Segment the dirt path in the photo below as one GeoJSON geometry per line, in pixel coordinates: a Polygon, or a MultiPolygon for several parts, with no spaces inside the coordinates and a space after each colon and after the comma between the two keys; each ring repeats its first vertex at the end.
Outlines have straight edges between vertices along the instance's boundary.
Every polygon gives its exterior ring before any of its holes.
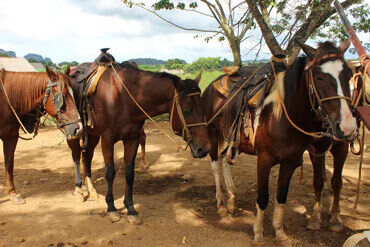
{"type": "MultiPolygon", "coordinates": [[[[61,133],[56,130],[43,130],[33,142],[19,141],[15,158],[15,179],[17,191],[28,201],[25,205],[15,206],[4,197],[5,175],[2,167],[0,174],[0,246],[163,246],[251,246],[253,235],[252,225],[254,220],[256,191],[256,157],[244,155],[239,156],[237,165],[232,167],[232,173],[238,193],[238,212],[236,216],[221,220],[217,215],[213,176],[211,172],[209,158],[193,159],[189,151],[177,153],[171,142],[155,129],[153,125],[149,124],[146,126],[147,138],[147,161],[151,166],[147,173],[136,173],[134,201],[144,223],[141,227],[128,224],[123,214],[120,222],[112,223],[104,215],[106,208],[105,200],[106,184],[104,176],[104,164],[99,144],[93,162],[93,181],[100,195],[99,199],[95,201],[78,202],[71,193],[74,185],[74,168],[69,149],[65,142],[58,146],[53,146],[63,139],[61,133]]],[[[341,246],[347,237],[358,231],[370,228],[370,161],[370,136],[368,134],[361,190],[360,204],[357,210],[352,209],[355,193],[355,186],[358,169],[358,156],[349,155],[345,166],[342,199],[342,218],[346,227],[342,233],[333,233],[328,230],[330,195],[330,182],[325,183],[323,204],[324,208],[322,229],[318,231],[307,231],[305,227],[312,212],[314,197],[312,183],[312,167],[305,154],[304,183],[299,185],[299,168],[295,173],[292,180],[284,222],[287,234],[293,239],[297,246],[341,246]]],[[[271,180],[270,205],[267,210],[264,224],[266,237],[270,246],[274,244],[273,230],[271,220],[278,171],[276,166],[272,171],[271,180]]],[[[114,191],[117,208],[123,209],[123,182],[122,175],[118,175],[115,180],[114,191]]],[[[123,147],[121,143],[117,143],[115,147],[116,166],[122,165],[123,147]]],[[[331,177],[332,167],[332,160],[330,156],[327,160],[327,175],[331,177]]],[[[0,165],[4,168],[2,151],[0,157],[0,165]]],[[[168,123],[160,124],[170,132],[168,123]]],[[[139,152],[137,161],[141,160],[139,152]]],[[[174,137],[180,142],[180,138],[174,137]]]]}

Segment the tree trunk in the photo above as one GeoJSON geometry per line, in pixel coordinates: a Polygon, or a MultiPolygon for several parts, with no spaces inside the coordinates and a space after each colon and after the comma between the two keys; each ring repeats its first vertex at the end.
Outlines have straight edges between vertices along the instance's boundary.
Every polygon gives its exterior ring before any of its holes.
{"type": "Polygon", "coordinates": [[[240,41],[239,41],[235,38],[228,38],[229,44],[233,54],[234,61],[234,65],[237,66],[242,66],[241,56],[240,49],[240,41]]]}

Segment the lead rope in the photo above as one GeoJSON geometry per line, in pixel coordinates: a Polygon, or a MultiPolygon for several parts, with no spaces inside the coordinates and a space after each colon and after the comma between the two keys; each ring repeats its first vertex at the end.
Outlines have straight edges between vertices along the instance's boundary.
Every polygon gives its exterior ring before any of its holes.
{"type": "MultiPolygon", "coordinates": [[[[357,192],[355,202],[353,208],[357,209],[358,202],[359,200],[360,189],[362,170],[363,158],[365,139],[365,125],[363,122],[362,131],[362,135],[360,147],[360,160],[358,177],[357,188],[356,187],[357,192]]],[[[363,104],[365,107],[366,103],[366,83],[369,79],[370,80],[369,76],[367,72],[370,67],[370,63],[368,63],[364,69],[363,72],[363,76],[362,89],[362,94],[363,104]]],[[[360,57],[361,61],[361,64],[363,64],[363,60],[367,59],[365,58],[370,58],[369,55],[366,54],[360,57]]]]}
{"type": "MultiPolygon", "coordinates": [[[[5,71],[3,68],[1,71],[0,80],[0,84],[4,93],[5,97],[10,108],[16,118],[22,129],[27,135],[31,135],[24,126],[21,121],[12,105],[10,101],[7,93],[5,89],[4,84],[3,78],[5,73],[5,71]]],[[[24,137],[19,136],[20,139],[26,140],[30,140],[34,139],[37,134],[37,131],[35,131],[35,134],[31,137],[26,138],[24,137]]]]}
{"type": "Polygon", "coordinates": [[[141,107],[133,96],[128,89],[120,77],[118,73],[114,67],[112,62],[111,61],[110,65],[118,78],[122,86],[123,86],[130,97],[139,109],[150,119],[152,123],[154,123],[157,128],[164,134],[168,137],[169,140],[177,146],[177,151],[184,150],[181,145],[178,144],[174,139],[170,137],[168,133],[164,131],[152,117],[141,107]]]}

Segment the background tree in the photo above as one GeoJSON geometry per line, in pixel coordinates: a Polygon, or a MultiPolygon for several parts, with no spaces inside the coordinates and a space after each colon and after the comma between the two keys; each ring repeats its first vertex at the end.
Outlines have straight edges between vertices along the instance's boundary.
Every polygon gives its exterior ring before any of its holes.
{"type": "Polygon", "coordinates": [[[153,14],[162,20],[180,29],[195,32],[206,33],[205,41],[208,42],[209,40],[217,37],[219,41],[227,40],[233,55],[234,60],[234,64],[240,66],[242,62],[241,59],[240,44],[247,39],[246,33],[255,27],[252,20],[251,15],[244,0],[212,0],[202,0],[186,1],[159,0],[149,7],[144,3],[133,0],[122,0],[125,5],[129,7],[139,7],[153,14]],[[161,10],[172,10],[177,11],[190,12],[196,15],[194,18],[198,16],[210,18],[215,23],[214,28],[206,29],[199,28],[195,26],[190,26],[195,24],[190,24],[187,26],[182,26],[170,20],[165,18],[161,10]]]}
{"type": "Polygon", "coordinates": [[[186,61],[179,59],[175,58],[177,59],[171,59],[167,60],[166,64],[165,65],[166,68],[171,70],[178,69],[183,69],[186,64],[186,61]]]}
{"type": "MultiPolygon", "coordinates": [[[[299,46],[296,44],[295,39],[299,39],[304,43],[310,38],[316,38],[318,37],[336,41],[343,41],[347,35],[343,29],[343,25],[339,22],[336,11],[332,5],[333,0],[282,0],[278,1],[270,0],[246,0],[254,18],[259,26],[264,39],[272,54],[285,53],[288,57],[290,64],[294,61],[300,50],[299,46]]],[[[341,4],[345,8],[351,7],[349,12],[354,28],[358,31],[368,33],[370,24],[368,4],[362,4],[362,0],[346,0],[341,4]]]]}

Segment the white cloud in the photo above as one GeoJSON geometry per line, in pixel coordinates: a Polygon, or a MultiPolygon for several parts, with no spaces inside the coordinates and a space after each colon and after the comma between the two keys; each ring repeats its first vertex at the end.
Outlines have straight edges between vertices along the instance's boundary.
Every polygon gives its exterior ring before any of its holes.
{"type": "MultiPolygon", "coordinates": [[[[218,42],[216,38],[208,43],[204,43],[204,36],[194,39],[195,33],[180,30],[160,20],[156,17],[138,8],[126,8],[120,0],[39,0],[13,0],[0,2],[0,48],[15,51],[19,57],[29,53],[36,53],[51,58],[55,62],[76,60],[80,62],[93,60],[99,53],[99,49],[103,47],[110,47],[112,53],[118,61],[141,57],[151,57],[159,59],[180,58],[191,62],[199,57],[208,56],[218,56],[233,59],[227,42],[218,42]]],[[[195,25],[199,28],[213,28],[214,22],[207,17],[194,19],[193,15],[179,14],[173,11],[167,11],[162,14],[182,25],[195,25]]],[[[242,48],[250,47],[251,43],[245,42],[242,48]]]]}

